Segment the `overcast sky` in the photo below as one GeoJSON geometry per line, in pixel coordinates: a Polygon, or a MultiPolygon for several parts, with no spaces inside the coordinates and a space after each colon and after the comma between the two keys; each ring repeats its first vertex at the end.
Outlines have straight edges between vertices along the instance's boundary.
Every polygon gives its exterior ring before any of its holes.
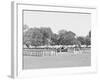
{"type": "Polygon", "coordinates": [[[78,36],[86,36],[91,29],[91,15],[89,14],[71,13],[62,13],[52,12],[48,12],[32,11],[24,11],[24,24],[28,25],[30,27],[50,27],[54,33],[57,33],[59,30],[64,29],[68,31],[72,31],[73,32],[78,36]]]}

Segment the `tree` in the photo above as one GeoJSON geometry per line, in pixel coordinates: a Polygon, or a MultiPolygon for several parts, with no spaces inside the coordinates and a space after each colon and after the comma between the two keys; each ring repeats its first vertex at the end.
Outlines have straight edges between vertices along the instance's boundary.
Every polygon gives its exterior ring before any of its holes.
{"type": "Polygon", "coordinates": [[[89,36],[86,36],[85,41],[86,46],[91,45],[91,40],[89,36]]]}
{"type": "Polygon", "coordinates": [[[38,46],[42,45],[43,39],[43,34],[41,33],[39,28],[32,28],[28,29],[25,33],[24,31],[24,44],[29,48],[30,45],[34,46],[38,46]]]}
{"type": "Polygon", "coordinates": [[[40,46],[44,44],[42,44],[43,42],[43,35],[40,30],[39,28],[33,28],[32,35],[32,39],[31,43],[32,41],[31,45],[34,46],[40,46]]]}
{"type": "Polygon", "coordinates": [[[37,46],[46,45],[51,44],[51,38],[53,34],[52,30],[50,28],[46,28],[43,27],[39,28],[31,28],[26,31],[24,31],[24,44],[28,47],[30,46],[28,45],[37,46]]]}
{"type": "Polygon", "coordinates": [[[91,31],[89,31],[89,38],[91,38],[91,31]]]}
{"type": "Polygon", "coordinates": [[[75,33],[74,33],[71,31],[60,30],[59,33],[59,40],[58,40],[61,45],[72,45],[73,43],[74,38],[75,40],[75,33]]]}
{"type": "Polygon", "coordinates": [[[86,43],[85,38],[86,37],[82,37],[80,36],[76,38],[78,39],[76,40],[80,41],[81,45],[85,45],[85,41],[86,43]]]}
{"type": "Polygon", "coordinates": [[[31,28],[26,31],[24,31],[23,38],[23,44],[27,46],[29,49],[29,45],[30,46],[32,41],[32,37],[33,29],[31,28]]]}
{"type": "Polygon", "coordinates": [[[88,34],[85,38],[85,42],[86,46],[91,45],[91,32],[90,30],[88,34]]]}
{"type": "Polygon", "coordinates": [[[58,32],[60,36],[67,33],[67,31],[63,29],[58,32]]]}
{"type": "Polygon", "coordinates": [[[52,30],[50,29],[52,28],[46,27],[48,28],[42,27],[41,26],[40,31],[43,35],[43,43],[44,45],[48,45],[50,40],[51,40],[51,38],[53,34],[52,30]]]}
{"type": "Polygon", "coordinates": [[[59,40],[58,42],[59,36],[58,35],[54,33],[51,38],[52,43],[50,44],[53,45],[59,45],[59,40]]]}

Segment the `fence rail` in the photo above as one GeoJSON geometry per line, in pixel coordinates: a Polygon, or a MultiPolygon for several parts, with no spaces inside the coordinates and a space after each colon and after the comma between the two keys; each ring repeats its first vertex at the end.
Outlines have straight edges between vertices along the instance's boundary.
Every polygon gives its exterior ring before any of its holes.
{"type": "Polygon", "coordinates": [[[24,49],[24,55],[29,56],[49,56],[56,55],[57,54],[57,50],[55,49],[24,49]]]}
{"type": "Polygon", "coordinates": [[[24,49],[24,51],[23,55],[26,56],[56,56],[61,55],[59,56],[64,55],[71,55],[78,54],[89,53],[90,52],[90,48],[82,48],[81,50],[77,51],[76,51],[73,49],[64,50],[64,53],[63,50],[60,52],[57,51],[57,49],[37,49],[39,48],[35,49],[36,48],[32,49],[24,49]]]}

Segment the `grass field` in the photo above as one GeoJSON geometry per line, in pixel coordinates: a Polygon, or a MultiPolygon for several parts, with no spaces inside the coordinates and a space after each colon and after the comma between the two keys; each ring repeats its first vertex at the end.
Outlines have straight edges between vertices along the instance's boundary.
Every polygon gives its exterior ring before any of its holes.
{"type": "Polygon", "coordinates": [[[76,54],[64,56],[44,56],[40,57],[30,56],[23,56],[23,69],[32,69],[47,68],[52,68],[67,67],[77,67],[86,66],[90,66],[91,64],[91,50],[89,49],[87,50],[85,50],[81,53],[83,54],[76,54]]]}

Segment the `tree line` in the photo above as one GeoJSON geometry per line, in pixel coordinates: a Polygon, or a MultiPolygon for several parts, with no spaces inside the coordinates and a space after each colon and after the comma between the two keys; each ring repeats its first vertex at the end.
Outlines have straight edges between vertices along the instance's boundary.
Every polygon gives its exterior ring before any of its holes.
{"type": "Polygon", "coordinates": [[[27,46],[28,48],[31,44],[31,46],[37,46],[52,45],[87,45],[85,46],[91,45],[91,31],[89,31],[85,37],[81,36],[77,36],[74,32],[70,31],[63,30],[63,29],[59,31],[57,32],[59,33],[53,33],[50,27],[44,27],[36,28],[38,27],[30,28],[26,25],[24,25],[23,30],[24,28],[24,32],[22,33],[24,33],[23,38],[23,44],[27,46]]]}

